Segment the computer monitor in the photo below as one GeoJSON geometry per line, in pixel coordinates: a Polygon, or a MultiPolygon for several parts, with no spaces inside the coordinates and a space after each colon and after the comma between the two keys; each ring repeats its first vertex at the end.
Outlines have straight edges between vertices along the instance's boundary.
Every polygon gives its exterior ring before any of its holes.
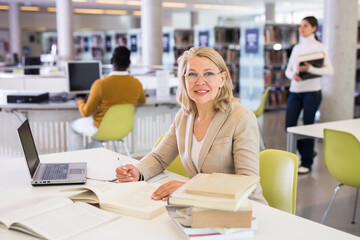
{"type": "MultiPolygon", "coordinates": [[[[31,56],[33,57],[28,56],[24,56],[23,59],[23,64],[25,67],[28,66],[40,66],[41,64],[41,60],[40,56],[31,56]]],[[[24,74],[27,75],[39,75],[40,73],[40,69],[38,68],[25,69],[27,68],[24,69],[24,74]]]]}
{"type": "Polygon", "coordinates": [[[90,88],[94,81],[101,78],[101,61],[69,61],[66,65],[66,72],[68,84],[68,92],[76,94],[84,94],[89,93],[90,88]]]}

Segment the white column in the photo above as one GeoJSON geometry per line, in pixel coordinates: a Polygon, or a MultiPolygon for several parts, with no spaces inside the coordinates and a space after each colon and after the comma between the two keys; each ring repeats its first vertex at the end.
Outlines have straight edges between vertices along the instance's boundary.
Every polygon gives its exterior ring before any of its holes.
{"type": "Polygon", "coordinates": [[[142,59],[142,63],[147,66],[152,65],[162,65],[162,25],[163,13],[162,0],[146,0],[142,1],[141,10],[141,33],[142,59]]]}
{"type": "Polygon", "coordinates": [[[324,7],[323,38],[322,38],[334,69],[334,76],[326,76],[322,78],[322,93],[323,99],[320,108],[322,122],[353,118],[354,114],[354,99],[355,85],[356,63],[356,55],[357,51],[356,47],[357,39],[357,0],[326,0],[324,7]]]}
{"type": "Polygon", "coordinates": [[[21,31],[20,14],[20,12],[18,3],[10,0],[9,6],[10,7],[8,17],[9,15],[9,30],[10,40],[9,38],[10,46],[10,52],[13,53],[17,53],[19,57],[20,60],[22,56],[21,31]]]}
{"type": "Polygon", "coordinates": [[[199,23],[199,13],[197,12],[192,12],[194,11],[190,12],[191,22],[191,28],[192,28],[199,23]]]}
{"type": "Polygon", "coordinates": [[[58,45],[58,53],[60,62],[73,59],[74,52],[73,45],[72,19],[73,14],[72,9],[72,0],[56,0],[56,6],[57,10],[56,15],[57,33],[58,45]]]}
{"type": "Polygon", "coordinates": [[[271,22],[269,23],[275,22],[275,3],[273,2],[266,2],[265,5],[265,16],[266,22],[271,22]]]}

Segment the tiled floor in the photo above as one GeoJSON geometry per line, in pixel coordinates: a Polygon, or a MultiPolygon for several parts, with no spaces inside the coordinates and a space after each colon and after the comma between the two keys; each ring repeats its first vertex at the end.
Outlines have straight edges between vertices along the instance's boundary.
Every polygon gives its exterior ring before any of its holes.
{"type": "MultiPolygon", "coordinates": [[[[298,176],[297,201],[296,215],[315,221],[320,223],[323,215],[329,203],[335,188],[339,183],[330,175],[325,166],[323,160],[323,145],[322,141],[316,140],[315,147],[318,154],[314,160],[314,165],[310,174],[298,176]]],[[[360,236],[360,203],[357,209],[356,224],[351,224],[356,192],[355,188],[344,186],[339,191],[325,222],[324,224],[332,227],[355,235],[360,236]]],[[[263,130],[264,140],[267,148],[273,148],[282,150],[286,150],[285,115],[285,110],[273,111],[265,112],[263,118],[263,130]]],[[[301,231],[301,225],[298,230],[301,231]]]]}
{"type": "MultiPolygon", "coordinates": [[[[323,163],[323,145],[321,141],[316,141],[316,150],[318,153],[311,173],[307,175],[298,177],[297,204],[296,215],[312,220],[319,223],[332,196],[335,187],[339,184],[328,172],[323,163]]],[[[355,235],[360,236],[360,202],[357,211],[356,224],[351,224],[352,215],[354,207],[356,189],[345,186],[341,188],[338,194],[325,222],[325,224],[332,227],[355,235]]],[[[273,111],[265,112],[263,116],[263,132],[265,143],[267,148],[273,148],[282,150],[286,150],[285,115],[285,110],[273,111]]],[[[8,158],[9,156],[0,156],[0,159],[8,158]]],[[[301,231],[301,225],[298,230],[301,231]]]]}

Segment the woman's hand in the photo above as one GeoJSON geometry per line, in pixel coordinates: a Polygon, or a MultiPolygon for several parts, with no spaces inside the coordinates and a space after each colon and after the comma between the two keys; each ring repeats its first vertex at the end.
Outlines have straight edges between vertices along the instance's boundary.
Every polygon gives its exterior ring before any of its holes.
{"type": "Polygon", "coordinates": [[[294,74],[293,77],[294,80],[297,81],[301,81],[302,80],[298,74],[294,74]]]}
{"type": "Polygon", "coordinates": [[[298,67],[298,71],[301,72],[307,72],[309,69],[311,65],[309,63],[305,62],[304,65],[299,65],[298,67]]]}
{"type": "Polygon", "coordinates": [[[140,177],[140,174],[138,170],[134,165],[130,164],[126,164],[125,166],[118,167],[116,170],[116,178],[117,178],[119,182],[128,182],[139,181],[140,177]]]}
{"type": "Polygon", "coordinates": [[[80,100],[84,100],[84,99],[80,97],[76,97],[78,98],[75,98],[75,102],[78,106],[78,104],[80,100]]]}
{"type": "Polygon", "coordinates": [[[175,181],[177,180],[172,180],[162,185],[152,194],[151,198],[154,200],[160,200],[167,201],[168,196],[184,184],[185,184],[185,182],[175,181]]]}

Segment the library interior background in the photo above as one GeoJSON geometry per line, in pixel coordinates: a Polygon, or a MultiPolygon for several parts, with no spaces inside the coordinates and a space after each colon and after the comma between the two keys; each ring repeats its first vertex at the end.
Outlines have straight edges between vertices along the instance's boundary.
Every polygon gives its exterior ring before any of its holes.
{"type": "MultiPolygon", "coordinates": [[[[127,46],[131,52],[131,64],[129,72],[141,81],[149,101],[146,105],[137,107],[133,131],[124,139],[132,157],[139,159],[152,149],[158,138],[167,131],[179,107],[174,96],[177,86],[177,58],[190,47],[207,46],[213,48],[221,54],[227,64],[234,86],[234,94],[242,104],[252,110],[257,110],[266,87],[270,88],[265,104],[265,110],[258,120],[263,135],[265,147],[286,150],[285,112],[290,83],[284,74],[293,47],[301,41],[298,31],[301,20],[307,16],[315,16],[319,21],[319,27],[316,33],[319,39],[325,45],[334,69],[334,75],[323,79],[323,102],[316,116],[316,123],[356,118],[360,118],[360,44],[359,3],[355,0],[268,0],[249,1],[245,0],[182,0],[144,0],[140,1],[94,0],[7,0],[0,0],[0,160],[23,156],[16,130],[24,118],[30,119],[39,154],[67,151],[67,130],[69,122],[80,116],[76,107],[69,107],[63,102],[59,108],[53,106],[45,109],[37,108],[8,107],[6,95],[10,92],[48,92],[53,100],[68,96],[71,92],[64,62],[69,61],[98,61],[101,65],[101,76],[108,74],[111,69],[110,60],[114,49],[118,46],[127,46]]],[[[316,140],[316,155],[314,170],[309,174],[298,178],[297,215],[319,222],[337,183],[326,170],[323,161],[323,140],[316,140]],[[317,194],[313,199],[307,195],[317,194]]],[[[356,224],[350,224],[356,190],[348,187],[341,194],[325,224],[360,237],[360,213],[358,209],[356,224]]],[[[121,143],[116,143],[118,152],[126,155],[121,143]]]]}

